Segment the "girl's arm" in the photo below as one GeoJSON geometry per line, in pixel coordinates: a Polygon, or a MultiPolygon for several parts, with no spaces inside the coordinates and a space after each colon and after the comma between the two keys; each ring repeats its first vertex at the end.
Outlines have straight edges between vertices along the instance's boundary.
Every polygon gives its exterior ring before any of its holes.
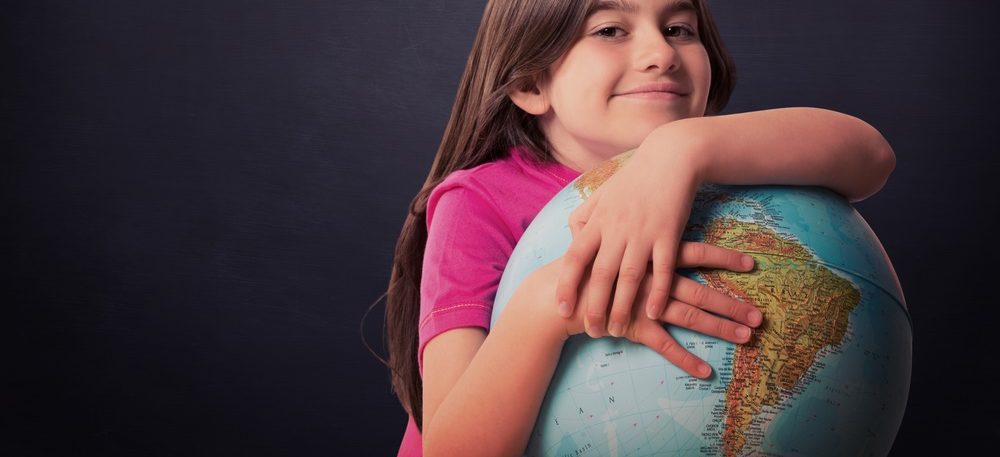
{"type": "Polygon", "coordinates": [[[479,328],[460,328],[445,332],[431,340],[424,349],[424,411],[422,435],[424,455],[428,457],[460,455],[519,455],[524,449],[567,334],[564,325],[554,319],[554,306],[532,306],[530,286],[521,286],[513,296],[489,334],[479,328]]]}
{"type": "MultiPolygon", "coordinates": [[[[524,280],[489,333],[479,328],[460,328],[444,332],[430,341],[424,349],[423,443],[425,456],[477,455],[519,455],[525,448],[565,340],[571,335],[584,332],[580,312],[566,320],[558,315],[552,299],[562,263],[560,259],[535,271],[524,280]]],[[[635,342],[648,346],[690,374],[705,377],[711,373],[710,369],[676,342],[663,327],[662,321],[737,343],[749,341],[749,330],[742,323],[754,327],[760,324],[761,316],[754,306],[710,289],[701,289],[694,282],[674,292],[666,313],[655,321],[636,314],[623,335],[635,342]]],[[[698,243],[684,243],[678,263],[683,266],[717,268],[743,272],[747,269],[741,253],[698,243]]],[[[638,297],[648,294],[647,280],[638,297]]]]}
{"type": "Polygon", "coordinates": [[[874,127],[855,117],[828,110],[813,108],[784,108],[720,116],[684,119],[663,126],[650,134],[657,147],[643,149],[642,153],[655,163],[657,158],[672,152],[672,145],[686,140],[691,142],[686,150],[698,163],[695,168],[703,172],[702,181],[724,184],[763,184],[818,185],[836,191],[852,202],[860,201],[876,193],[885,183],[895,166],[895,155],[887,141],[874,127]]]}
{"type": "Polygon", "coordinates": [[[890,146],[878,131],[860,119],[833,111],[811,108],[786,108],[728,115],[682,119],[662,126],[650,133],[628,162],[571,215],[570,226],[582,226],[565,255],[567,260],[556,293],[557,303],[571,313],[576,306],[578,286],[587,267],[592,271],[588,301],[594,309],[587,309],[588,333],[595,334],[590,329],[620,328],[627,321],[638,284],[636,273],[653,261],[653,289],[644,308],[649,315],[658,315],[665,305],[675,266],[675,255],[697,188],[704,182],[738,185],[765,184],[816,185],[828,187],[854,202],[868,197],[880,189],[895,166],[895,156],[890,146]],[[617,283],[609,315],[607,309],[612,284],[617,283]]]}

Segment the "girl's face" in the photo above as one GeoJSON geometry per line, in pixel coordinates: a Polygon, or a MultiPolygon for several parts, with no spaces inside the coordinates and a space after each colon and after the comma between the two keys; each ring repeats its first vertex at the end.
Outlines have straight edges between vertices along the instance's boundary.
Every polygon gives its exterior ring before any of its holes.
{"type": "Polygon", "coordinates": [[[710,85],[711,71],[708,55],[698,35],[697,15],[690,0],[612,0],[600,2],[599,8],[586,19],[579,39],[548,71],[546,80],[538,85],[539,96],[544,99],[546,108],[538,118],[557,160],[579,171],[585,171],[608,158],[635,147],[656,127],[675,120],[704,115],[710,85]]]}

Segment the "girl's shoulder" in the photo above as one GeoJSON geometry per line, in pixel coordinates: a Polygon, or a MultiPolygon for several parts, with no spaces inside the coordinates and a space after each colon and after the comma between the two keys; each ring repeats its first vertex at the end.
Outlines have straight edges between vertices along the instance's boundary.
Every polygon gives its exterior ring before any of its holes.
{"type": "Polygon", "coordinates": [[[520,170],[514,158],[514,151],[497,159],[467,169],[457,170],[451,173],[432,191],[438,193],[454,188],[465,186],[489,186],[494,185],[506,179],[514,178],[520,170]]]}
{"type": "Polygon", "coordinates": [[[462,201],[469,205],[487,206],[511,224],[518,233],[520,227],[525,226],[554,195],[576,177],[578,173],[558,163],[540,163],[531,158],[526,151],[514,147],[504,157],[468,169],[455,171],[448,176],[431,192],[428,202],[428,224],[433,216],[435,207],[442,198],[462,201]]]}
{"type": "Polygon", "coordinates": [[[502,191],[521,190],[526,188],[539,187],[547,190],[560,189],[578,176],[577,172],[558,163],[541,163],[536,160],[522,147],[513,147],[503,156],[495,160],[467,169],[454,171],[449,175],[432,191],[432,195],[443,193],[456,188],[471,188],[490,193],[505,193],[502,191]]]}
{"type": "Polygon", "coordinates": [[[435,217],[439,206],[450,208],[455,208],[455,212],[463,213],[453,215],[466,218],[481,211],[471,211],[475,208],[496,214],[504,214],[497,202],[505,200],[499,196],[500,183],[517,177],[517,168],[512,164],[509,155],[495,160],[466,169],[454,171],[443,179],[430,193],[427,205],[427,220],[428,226],[435,217]]]}

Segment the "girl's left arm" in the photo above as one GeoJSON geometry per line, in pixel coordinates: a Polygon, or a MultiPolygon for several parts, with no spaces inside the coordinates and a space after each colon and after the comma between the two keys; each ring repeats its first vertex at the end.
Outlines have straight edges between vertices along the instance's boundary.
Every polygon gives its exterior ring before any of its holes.
{"type": "Polygon", "coordinates": [[[833,111],[815,108],[784,108],[720,116],[683,119],[663,126],[652,133],[650,138],[658,147],[641,149],[653,164],[671,151],[671,144],[685,138],[692,143],[688,145],[688,153],[701,162],[695,166],[703,172],[702,181],[723,184],[763,184],[818,185],[836,191],[852,202],[863,200],[880,190],[895,166],[895,154],[885,138],[872,126],[858,118],[833,111]]]}
{"type": "Polygon", "coordinates": [[[650,133],[627,163],[570,216],[575,238],[565,256],[565,264],[557,288],[557,301],[564,314],[573,309],[577,300],[576,293],[585,269],[591,267],[588,298],[588,332],[594,336],[608,328],[616,329],[627,321],[638,284],[634,279],[653,260],[653,284],[645,306],[648,315],[658,316],[666,304],[676,263],[677,248],[687,221],[694,196],[699,186],[707,182],[732,185],[752,185],[761,184],[825,186],[854,202],[871,196],[883,186],[895,165],[894,152],[882,135],[872,126],[858,118],[828,110],[812,108],[785,108],[727,115],[683,119],[663,125],[650,133]],[[615,287],[611,313],[606,313],[613,282],[615,287]],[[609,316],[606,326],[602,316],[609,316]]]}

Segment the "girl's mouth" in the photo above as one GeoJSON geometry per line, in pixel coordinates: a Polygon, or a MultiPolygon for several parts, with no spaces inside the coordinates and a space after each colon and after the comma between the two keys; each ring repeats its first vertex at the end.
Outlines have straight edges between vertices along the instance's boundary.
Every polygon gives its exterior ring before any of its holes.
{"type": "Polygon", "coordinates": [[[672,82],[658,82],[643,84],[626,90],[614,95],[631,99],[669,101],[679,99],[688,95],[689,92],[680,85],[672,82]]]}
{"type": "Polygon", "coordinates": [[[618,96],[632,99],[651,100],[676,100],[686,96],[686,95],[673,92],[659,91],[645,91],[643,92],[633,92],[619,95],[618,96]]]}

